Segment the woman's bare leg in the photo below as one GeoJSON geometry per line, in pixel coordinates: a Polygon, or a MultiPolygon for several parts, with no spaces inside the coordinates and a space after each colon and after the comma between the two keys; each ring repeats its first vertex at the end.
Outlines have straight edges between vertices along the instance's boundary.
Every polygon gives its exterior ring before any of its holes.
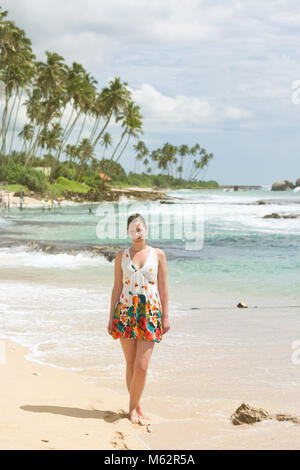
{"type": "Polygon", "coordinates": [[[130,385],[133,374],[134,365],[136,354],[137,344],[137,340],[135,339],[124,338],[120,338],[121,345],[123,350],[126,362],[126,382],[128,391],[130,394],[130,385]]]}
{"type": "MultiPolygon", "coordinates": [[[[149,341],[138,338],[137,343],[136,353],[132,377],[130,385],[130,394],[129,411],[130,419],[134,422],[138,422],[138,417],[137,415],[141,413],[141,408],[139,402],[143,392],[146,380],[148,366],[151,357],[155,342],[153,341],[149,341]]],[[[143,414],[144,418],[146,416],[143,414]]]]}

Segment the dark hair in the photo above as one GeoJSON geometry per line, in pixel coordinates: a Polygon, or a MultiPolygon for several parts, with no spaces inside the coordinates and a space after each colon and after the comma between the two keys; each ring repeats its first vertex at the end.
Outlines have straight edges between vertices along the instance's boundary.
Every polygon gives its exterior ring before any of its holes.
{"type": "Polygon", "coordinates": [[[142,222],[147,229],[147,225],[144,218],[141,214],[137,213],[136,213],[134,214],[133,214],[128,217],[127,224],[127,230],[128,230],[130,223],[134,220],[138,218],[139,220],[140,218],[142,222]]]}

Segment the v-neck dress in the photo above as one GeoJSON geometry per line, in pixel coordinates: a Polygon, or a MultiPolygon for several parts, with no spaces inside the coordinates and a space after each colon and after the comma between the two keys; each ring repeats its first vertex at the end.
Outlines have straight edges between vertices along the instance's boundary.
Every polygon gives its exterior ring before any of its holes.
{"type": "Polygon", "coordinates": [[[162,307],[157,285],[158,265],[158,261],[155,248],[150,246],[150,251],[144,265],[138,270],[133,264],[130,255],[129,248],[124,249],[121,263],[123,274],[123,286],[119,301],[117,303],[114,310],[112,328],[112,339],[125,338],[133,339],[140,338],[151,341],[160,342],[163,336],[161,319],[162,315],[162,307]]]}

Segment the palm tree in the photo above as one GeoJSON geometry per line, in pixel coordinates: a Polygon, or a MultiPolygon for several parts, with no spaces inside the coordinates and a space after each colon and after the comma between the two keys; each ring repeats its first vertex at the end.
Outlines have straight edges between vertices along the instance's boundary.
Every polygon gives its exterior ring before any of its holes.
{"type": "Polygon", "coordinates": [[[136,162],[143,159],[143,158],[149,154],[149,150],[147,148],[145,144],[142,140],[140,140],[137,142],[138,143],[133,145],[133,148],[136,153],[136,157],[135,161],[134,172],[136,171],[136,162]]]}
{"type": "Polygon", "coordinates": [[[102,136],[108,125],[113,115],[116,119],[126,106],[130,100],[131,96],[131,92],[127,88],[128,83],[126,82],[122,83],[119,77],[118,77],[110,81],[109,87],[105,87],[102,91],[99,97],[98,104],[98,124],[102,116],[106,119],[104,125],[92,144],[94,148],[102,136]]]}
{"type": "Polygon", "coordinates": [[[30,120],[37,125],[37,134],[34,141],[30,147],[25,158],[25,166],[26,166],[38,147],[43,142],[43,138],[40,138],[40,133],[47,131],[49,125],[54,125],[55,118],[61,118],[61,113],[60,108],[65,99],[65,84],[67,73],[67,67],[63,62],[63,58],[57,54],[46,51],[47,60],[46,63],[40,61],[36,62],[37,72],[33,88],[28,100],[26,102],[26,106],[27,114],[30,120]]]}
{"type": "MultiPolygon", "coordinates": [[[[31,47],[31,41],[25,35],[24,31],[16,27],[15,22],[2,20],[7,16],[8,11],[0,11],[0,41],[1,45],[0,66],[0,80],[5,84],[5,104],[2,116],[1,139],[2,137],[1,151],[2,155],[6,155],[6,138],[15,105],[18,100],[17,111],[13,126],[12,139],[14,135],[17,116],[20,106],[21,95],[20,90],[24,88],[27,83],[32,79],[34,72],[33,60],[35,57],[32,52],[31,47]],[[14,93],[15,95],[14,100],[9,113],[9,102],[14,93]]],[[[10,151],[12,145],[11,140],[10,151]]]]}
{"type": "Polygon", "coordinates": [[[112,140],[111,135],[107,132],[106,132],[101,139],[101,146],[105,147],[104,148],[102,159],[104,161],[105,153],[108,147],[112,146],[112,140]]]}
{"type": "Polygon", "coordinates": [[[22,138],[23,140],[23,145],[21,150],[22,152],[24,147],[25,149],[25,153],[27,152],[26,145],[26,143],[32,140],[34,133],[34,127],[30,124],[25,124],[22,130],[19,132],[18,137],[22,138]]]}
{"type": "Polygon", "coordinates": [[[94,157],[94,150],[92,146],[87,138],[84,138],[81,142],[78,148],[78,153],[77,155],[79,159],[79,164],[76,170],[75,176],[74,179],[76,180],[78,176],[87,162],[94,157]]]}
{"type": "Polygon", "coordinates": [[[188,181],[190,179],[193,172],[193,167],[195,160],[195,159],[193,160],[197,152],[197,151],[200,147],[198,143],[196,144],[190,148],[188,153],[190,156],[189,163],[188,161],[186,172],[188,181]]]}
{"type": "Polygon", "coordinates": [[[69,162],[68,166],[70,167],[71,162],[72,164],[72,160],[76,155],[76,146],[74,145],[67,144],[65,149],[65,153],[68,158],[69,156],[69,162]]]}
{"type": "Polygon", "coordinates": [[[143,134],[142,125],[142,120],[143,116],[140,113],[140,106],[136,105],[131,100],[127,105],[123,113],[118,118],[118,120],[123,119],[122,127],[126,127],[125,128],[111,158],[112,160],[117,150],[123,139],[126,134],[128,135],[126,142],[116,160],[117,163],[118,161],[125,150],[127,146],[131,136],[138,139],[138,133],[143,134]]]}
{"type": "Polygon", "coordinates": [[[189,149],[188,145],[182,144],[179,148],[179,153],[181,158],[180,162],[180,166],[178,167],[178,171],[180,175],[180,179],[182,180],[183,166],[183,158],[188,154],[189,150],[189,149]]]}

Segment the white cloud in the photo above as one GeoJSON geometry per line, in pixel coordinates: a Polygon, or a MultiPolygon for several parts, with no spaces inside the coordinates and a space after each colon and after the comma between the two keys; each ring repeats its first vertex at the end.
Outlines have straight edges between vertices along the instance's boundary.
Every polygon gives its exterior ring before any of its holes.
{"type": "Polygon", "coordinates": [[[253,113],[243,108],[230,106],[230,108],[220,104],[212,105],[207,97],[202,97],[178,95],[174,97],[165,95],[156,89],[150,84],[144,84],[139,89],[131,90],[134,101],[140,106],[146,122],[153,123],[158,123],[170,125],[182,124],[187,125],[191,124],[197,126],[212,124],[224,120],[236,120],[251,117],[253,113]]]}
{"type": "Polygon", "coordinates": [[[143,113],[148,121],[156,121],[169,123],[196,122],[202,122],[213,115],[213,110],[212,108],[205,98],[190,97],[181,95],[177,95],[174,97],[167,96],[158,91],[151,84],[143,84],[138,90],[132,90],[133,100],[141,106],[143,113]]]}
{"type": "Polygon", "coordinates": [[[224,110],[224,117],[228,117],[230,119],[241,119],[245,118],[250,117],[254,114],[253,113],[245,109],[240,108],[231,106],[224,110]]]}

